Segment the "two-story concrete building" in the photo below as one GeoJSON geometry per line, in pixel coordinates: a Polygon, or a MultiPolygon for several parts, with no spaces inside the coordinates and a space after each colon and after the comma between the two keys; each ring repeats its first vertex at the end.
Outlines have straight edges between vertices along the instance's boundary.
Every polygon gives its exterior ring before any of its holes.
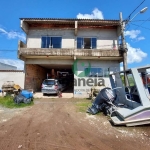
{"type": "Polygon", "coordinates": [[[70,19],[36,18],[20,18],[21,23],[21,27],[26,34],[26,44],[19,40],[18,51],[18,57],[25,62],[25,89],[34,89],[35,92],[40,90],[42,81],[49,76],[53,78],[57,76],[58,71],[68,72],[72,74],[71,81],[74,85],[71,91],[74,93],[74,97],[87,97],[87,93],[91,87],[93,85],[103,78],[106,86],[110,86],[108,75],[110,71],[120,71],[120,62],[122,62],[123,58],[122,52],[119,45],[120,28],[120,24],[119,20],[80,19],[70,19]]]}

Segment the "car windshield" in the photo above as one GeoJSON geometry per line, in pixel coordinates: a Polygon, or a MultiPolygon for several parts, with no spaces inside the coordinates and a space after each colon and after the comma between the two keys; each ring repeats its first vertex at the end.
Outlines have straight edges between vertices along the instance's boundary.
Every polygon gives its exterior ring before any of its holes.
{"type": "Polygon", "coordinates": [[[54,85],[55,84],[55,80],[46,80],[42,83],[44,84],[49,85],[54,85]]]}

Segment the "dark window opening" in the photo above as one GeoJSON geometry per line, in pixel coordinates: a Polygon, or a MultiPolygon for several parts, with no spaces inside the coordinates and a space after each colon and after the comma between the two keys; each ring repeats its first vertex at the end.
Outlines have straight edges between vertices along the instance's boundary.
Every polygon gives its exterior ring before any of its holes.
{"type": "Polygon", "coordinates": [[[46,36],[48,37],[42,37],[41,41],[42,40],[41,48],[61,48],[61,45],[62,37],[50,37],[46,36]]]}
{"type": "Polygon", "coordinates": [[[77,49],[96,49],[96,40],[97,42],[96,38],[84,38],[78,37],[77,40],[77,49]]]}
{"type": "Polygon", "coordinates": [[[91,49],[91,39],[89,38],[84,38],[84,49],[91,49]]]}
{"type": "Polygon", "coordinates": [[[55,85],[55,80],[44,80],[43,84],[50,85],[55,85]]]}

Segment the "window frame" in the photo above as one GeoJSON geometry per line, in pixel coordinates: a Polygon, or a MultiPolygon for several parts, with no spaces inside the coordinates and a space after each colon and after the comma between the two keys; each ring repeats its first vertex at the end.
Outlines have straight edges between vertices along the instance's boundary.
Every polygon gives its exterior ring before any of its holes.
{"type": "Polygon", "coordinates": [[[61,49],[62,47],[62,36],[42,36],[41,37],[41,48],[56,48],[56,49],[59,48],[61,49]],[[60,38],[60,44],[59,42],[60,46],[61,47],[56,47],[52,46],[52,38],[60,38]],[[45,44],[46,42],[45,47],[43,45],[43,40],[42,39],[45,37],[46,39],[46,41],[45,44]],[[48,38],[49,38],[49,42],[48,43],[48,38]],[[49,45],[48,47],[47,42],[49,45]]]}
{"type": "MultiPolygon", "coordinates": [[[[89,68],[92,69],[97,69],[97,72],[100,68],[101,72],[93,73],[95,74],[93,76],[90,75],[92,74],[90,69],[90,73],[88,75],[84,74],[87,75],[85,77],[103,77],[108,78],[109,76],[109,69],[108,68],[94,67],[89,68]],[[102,76],[98,75],[98,74],[102,72],[102,76]],[[107,70],[107,73],[104,72],[107,70]],[[97,73],[97,76],[96,75],[97,73]]],[[[86,69],[89,67],[85,67],[84,70],[86,73],[86,69]]]]}
{"type": "MultiPolygon", "coordinates": [[[[90,48],[88,49],[93,49],[91,50],[97,49],[97,37],[80,37],[80,36],[76,38],[77,43],[76,44],[76,48],[79,49],[85,49],[84,46],[85,48],[84,39],[88,38],[87,39],[89,38],[90,40],[90,48]],[[79,43],[78,44],[78,39],[81,39],[81,42],[79,43]],[[95,38],[95,45],[93,46],[94,41],[93,41],[95,38]],[[79,47],[78,45],[81,43],[81,44],[79,47]]],[[[86,47],[86,49],[87,49],[87,48],[86,47]]]]}

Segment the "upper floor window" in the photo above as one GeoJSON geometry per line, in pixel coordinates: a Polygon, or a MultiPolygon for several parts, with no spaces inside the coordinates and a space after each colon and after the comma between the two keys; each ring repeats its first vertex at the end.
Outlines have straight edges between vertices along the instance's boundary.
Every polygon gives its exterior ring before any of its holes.
{"type": "Polygon", "coordinates": [[[61,45],[62,37],[54,37],[44,36],[46,37],[42,37],[41,41],[42,40],[41,48],[61,48],[61,45]]]}
{"type": "Polygon", "coordinates": [[[96,49],[96,40],[98,39],[94,38],[84,38],[78,37],[77,40],[77,49],[96,49]]]}

